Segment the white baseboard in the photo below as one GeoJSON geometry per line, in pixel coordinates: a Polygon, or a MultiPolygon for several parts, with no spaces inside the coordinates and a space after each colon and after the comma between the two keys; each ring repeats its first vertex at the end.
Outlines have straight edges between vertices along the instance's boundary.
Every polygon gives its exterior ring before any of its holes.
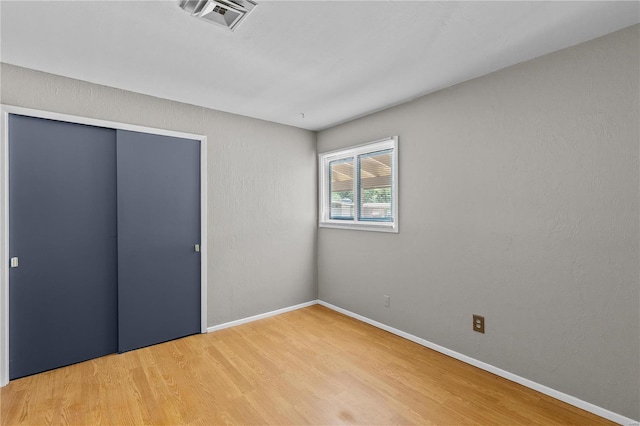
{"type": "Polygon", "coordinates": [[[580,399],[532,381],[478,360],[415,336],[339,307],[318,299],[319,304],[326,307],[374,326],[441,353],[524,386],[584,410],[604,418],[622,425],[634,426],[638,426],[640,422],[613,412],[580,399]]]}
{"type": "Polygon", "coordinates": [[[313,300],[311,301],[292,306],[283,308],[265,313],[233,321],[228,322],[221,324],[213,326],[207,328],[207,332],[211,332],[243,324],[262,319],[281,314],[287,312],[299,309],[318,304],[318,300],[313,300]]]}

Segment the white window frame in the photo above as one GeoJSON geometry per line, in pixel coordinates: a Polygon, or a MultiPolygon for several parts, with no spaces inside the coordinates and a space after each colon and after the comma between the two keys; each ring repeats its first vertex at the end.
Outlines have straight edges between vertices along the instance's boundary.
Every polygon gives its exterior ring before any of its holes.
{"type": "Polygon", "coordinates": [[[398,218],[399,214],[398,203],[398,136],[394,136],[342,149],[318,154],[319,164],[319,227],[371,231],[399,233],[398,218]],[[359,221],[357,207],[356,206],[353,220],[335,219],[330,219],[330,202],[331,198],[330,189],[330,177],[329,164],[334,161],[354,157],[354,175],[353,184],[354,204],[358,203],[359,176],[357,176],[357,156],[365,154],[369,154],[386,150],[392,150],[392,209],[393,219],[389,221],[359,221]]]}

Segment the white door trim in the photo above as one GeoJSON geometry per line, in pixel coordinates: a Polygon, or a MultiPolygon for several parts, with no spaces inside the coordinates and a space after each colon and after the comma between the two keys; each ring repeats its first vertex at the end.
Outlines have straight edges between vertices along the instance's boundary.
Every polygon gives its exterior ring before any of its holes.
{"type": "Polygon", "coordinates": [[[0,122],[0,162],[2,166],[2,173],[0,179],[0,243],[0,387],[5,386],[9,381],[9,248],[9,191],[8,120],[9,114],[15,114],[107,128],[140,132],[200,141],[200,197],[201,211],[200,222],[201,234],[200,238],[201,272],[201,333],[207,333],[207,180],[207,136],[161,129],[70,115],[7,105],[0,105],[0,109],[2,116],[0,122]]]}

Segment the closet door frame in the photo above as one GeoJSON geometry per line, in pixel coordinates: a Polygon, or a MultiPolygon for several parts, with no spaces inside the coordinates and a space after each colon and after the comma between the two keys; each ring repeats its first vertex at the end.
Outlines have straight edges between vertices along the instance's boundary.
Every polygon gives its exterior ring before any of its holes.
{"type": "Polygon", "coordinates": [[[207,179],[207,136],[161,129],[70,115],[8,105],[0,105],[0,162],[2,166],[2,172],[0,176],[0,322],[0,387],[7,385],[9,381],[9,293],[10,289],[9,274],[10,259],[9,246],[9,156],[8,124],[9,114],[14,114],[119,130],[125,130],[188,139],[200,141],[200,270],[201,302],[200,328],[202,333],[207,333],[207,179]]]}

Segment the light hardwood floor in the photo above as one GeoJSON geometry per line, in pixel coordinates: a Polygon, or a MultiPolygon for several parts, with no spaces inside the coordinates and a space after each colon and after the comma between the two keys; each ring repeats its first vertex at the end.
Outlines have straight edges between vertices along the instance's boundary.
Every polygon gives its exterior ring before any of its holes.
{"type": "Polygon", "coordinates": [[[314,306],[212,333],[193,336],[119,355],[112,355],[13,381],[0,390],[1,424],[74,424],[78,425],[99,424],[126,425],[131,424],[278,424],[436,424],[447,425],[470,424],[578,424],[583,425],[612,424],[601,418],[321,306],[314,306]]]}

